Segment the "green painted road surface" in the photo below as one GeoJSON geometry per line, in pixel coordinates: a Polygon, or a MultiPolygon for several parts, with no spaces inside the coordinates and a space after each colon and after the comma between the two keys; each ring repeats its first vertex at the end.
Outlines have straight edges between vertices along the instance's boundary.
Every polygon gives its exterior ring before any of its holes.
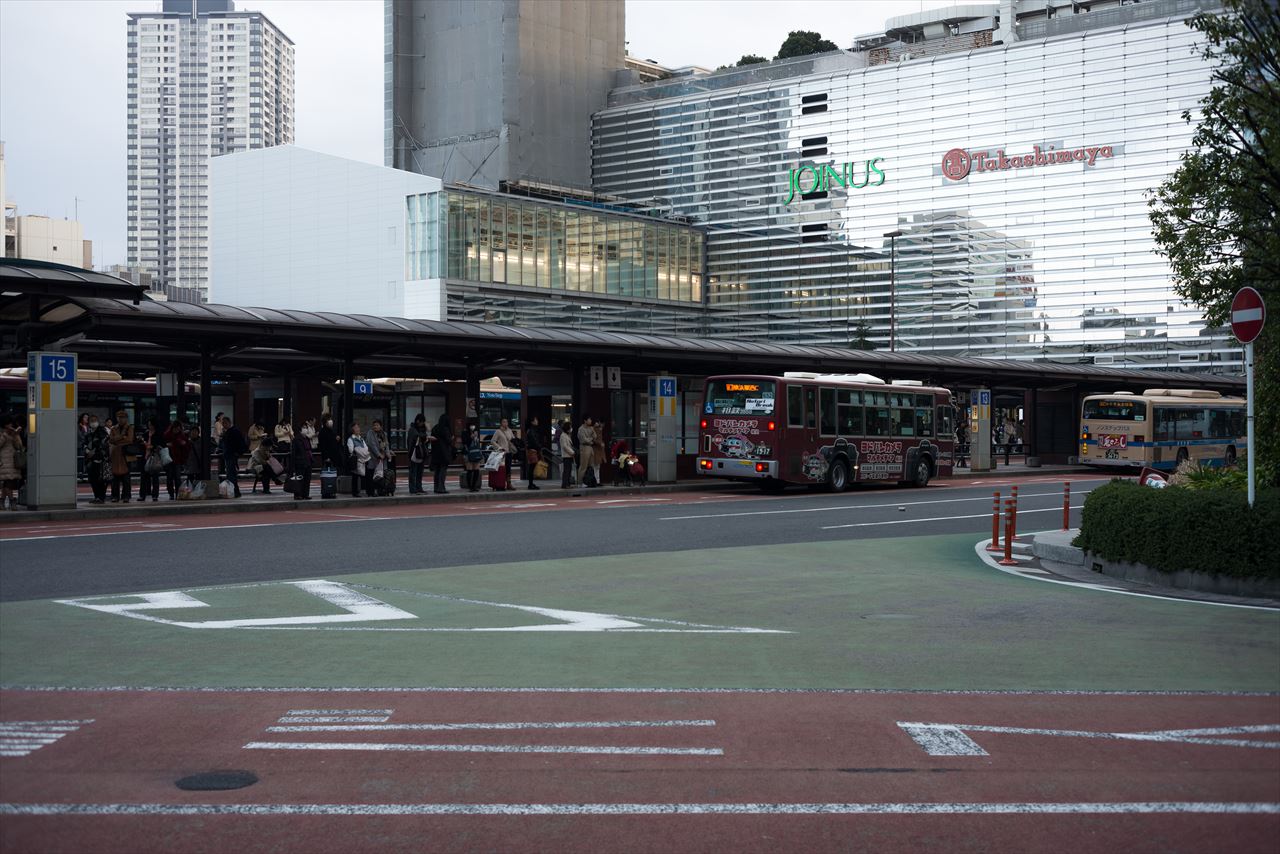
{"type": "MultiPolygon", "coordinates": [[[[399,619],[225,628],[182,627],[50,600],[0,604],[0,683],[6,686],[463,687],[827,688],[929,690],[1095,690],[1280,691],[1280,613],[1126,596],[1037,582],[992,571],[974,555],[972,534],[716,549],[350,575],[346,566],[317,571],[316,579],[327,579],[399,619]],[[587,616],[542,613],[499,606],[591,612],[587,616]]],[[[352,612],[293,583],[188,590],[182,607],[134,613],[175,622],[240,621],[342,615],[352,612]]],[[[111,596],[81,603],[101,607],[138,604],[138,597],[111,596]]]]}

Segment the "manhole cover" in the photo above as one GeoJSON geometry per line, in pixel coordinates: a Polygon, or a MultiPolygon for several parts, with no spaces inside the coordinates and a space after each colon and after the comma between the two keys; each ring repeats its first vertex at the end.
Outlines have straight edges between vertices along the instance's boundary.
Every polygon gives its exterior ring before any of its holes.
{"type": "Polygon", "coordinates": [[[888,613],[884,614],[874,614],[862,615],[862,619],[888,620],[917,619],[917,615],[903,614],[888,613]]]}
{"type": "Polygon", "coordinates": [[[231,770],[207,772],[191,775],[178,780],[175,785],[181,790],[206,791],[242,789],[259,781],[255,774],[247,771],[231,770]]]}

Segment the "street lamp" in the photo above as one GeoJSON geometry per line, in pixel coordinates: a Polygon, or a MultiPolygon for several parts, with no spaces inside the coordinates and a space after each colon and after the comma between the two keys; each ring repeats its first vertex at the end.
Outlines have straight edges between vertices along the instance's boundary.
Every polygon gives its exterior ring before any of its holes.
{"type": "Polygon", "coordinates": [[[896,238],[903,236],[903,231],[895,230],[882,235],[891,241],[891,269],[890,292],[890,351],[894,353],[896,346],[896,238]]]}

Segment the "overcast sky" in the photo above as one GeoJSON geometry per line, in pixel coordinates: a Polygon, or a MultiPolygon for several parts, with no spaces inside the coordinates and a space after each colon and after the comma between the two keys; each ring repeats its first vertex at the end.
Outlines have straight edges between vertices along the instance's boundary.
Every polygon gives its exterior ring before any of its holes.
{"type": "MultiPolygon", "coordinates": [[[[73,218],[77,205],[87,238],[94,242],[94,264],[100,266],[125,262],[126,130],[126,14],[160,9],[156,0],[0,0],[0,138],[5,144],[7,195],[23,213],[73,218]]],[[[381,165],[383,138],[383,0],[237,0],[237,8],[263,12],[294,41],[296,53],[296,145],[381,165]]],[[[693,64],[716,68],[751,52],[771,58],[791,29],[815,30],[844,48],[857,36],[882,31],[885,18],[953,4],[945,0],[626,0],[628,51],[673,66],[693,64]]]]}

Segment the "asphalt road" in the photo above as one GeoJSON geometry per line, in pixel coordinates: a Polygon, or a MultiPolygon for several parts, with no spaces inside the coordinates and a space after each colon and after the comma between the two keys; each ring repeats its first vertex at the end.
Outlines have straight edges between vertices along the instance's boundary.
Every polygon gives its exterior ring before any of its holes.
{"type": "MultiPolygon", "coordinates": [[[[550,501],[495,507],[459,506],[456,511],[369,518],[358,516],[301,524],[300,513],[240,514],[216,528],[197,516],[181,520],[178,527],[150,530],[124,527],[90,536],[81,535],[0,540],[0,602],[258,581],[308,578],[326,574],[437,568],[612,554],[637,554],[695,549],[972,532],[976,537],[990,534],[992,486],[939,486],[922,489],[871,487],[837,495],[801,493],[766,498],[752,492],[696,496],[669,495],[625,500],[550,501]]],[[[1021,531],[1053,529],[1061,525],[1062,488],[1059,482],[1027,482],[1020,487],[1019,526],[1021,531]]],[[[1105,480],[1072,482],[1072,505],[1078,508],[1087,492],[1105,480]]],[[[1071,523],[1078,526],[1079,510],[1074,509],[1071,523]]]]}

